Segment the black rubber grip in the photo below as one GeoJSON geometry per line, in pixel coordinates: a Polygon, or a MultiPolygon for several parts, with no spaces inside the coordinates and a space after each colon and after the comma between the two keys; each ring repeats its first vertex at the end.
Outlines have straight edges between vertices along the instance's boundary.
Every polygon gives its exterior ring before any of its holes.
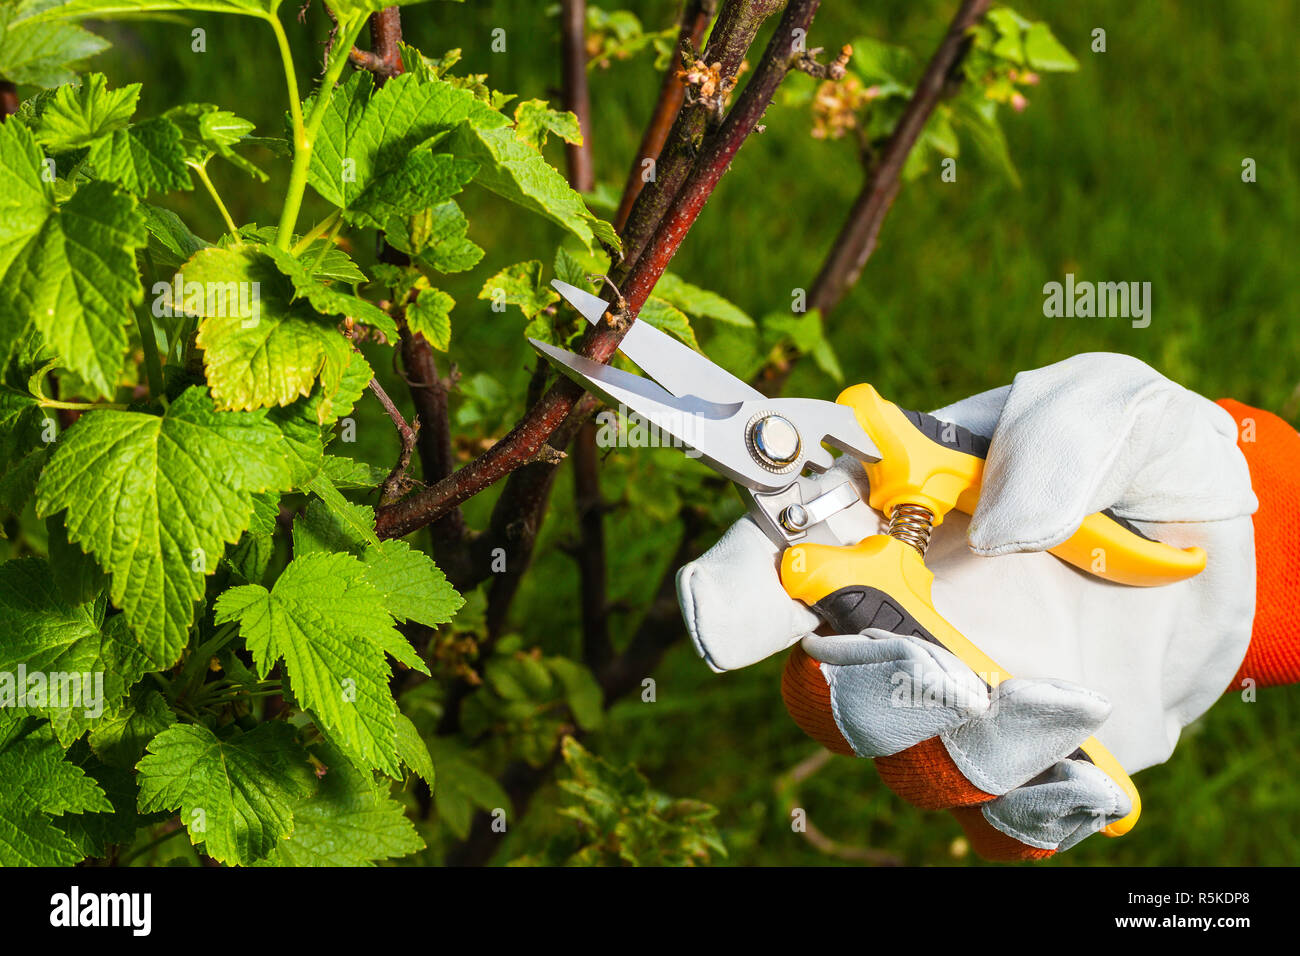
{"type": "Polygon", "coordinates": [[[990,444],[990,439],[953,423],[943,421],[925,413],[899,408],[904,416],[927,438],[942,446],[981,458],[986,458],[990,444]]]}
{"type": "Polygon", "coordinates": [[[935,644],[941,643],[932,635],[909,613],[888,594],[876,588],[864,585],[853,585],[835,591],[815,603],[812,609],[838,634],[857,634],[869,628],[878,628],[897,634],[910,635],[935,644]]]}
{"type": "MultiPolygon", "coordinates": [[[[942,446],[981,458],[987,458],[991,440],[953,423],[943,421],[925,413],[899,408],[904,416],[927,438],[942,446]]],[[[1101,512],[1131,533],[1150,541],[1155,541],[1128,521],[1114,514],[1112,510],[1106,509],[1101,512]]]]}
{"type": "MultiPolygon", "coordinates": [[[[858,634],[869,628],[878,628],[896,634],[912,636],[942,647],[942,643],[931,634],[908,612],[888,594],[876,588],[864,585],[853,585],[835,591],[813,604],[813,610],[837,634],[858,634]]],[[[1068,758],[1092,762],[1090,757],[1081,749],[1077,749],[1068,758]]],[[[991,686],[980,677],[985,687],[991,690],[991,686]]]]}

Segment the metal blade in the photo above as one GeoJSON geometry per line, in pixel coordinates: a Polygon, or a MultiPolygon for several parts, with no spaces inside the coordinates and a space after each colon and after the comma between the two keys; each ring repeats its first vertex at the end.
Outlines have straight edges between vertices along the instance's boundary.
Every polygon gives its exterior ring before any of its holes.
{"type": "Polygon", "coordinates": [[[609,302],[579,288],[555,278],[550,285],[591,324],[597,324],[610,307],[609,302]]]}
{"type": "Polygon", "coordinates": [[[866,461],[879,461],[879,451],[862,430],[848,406],[810,399],[759,400],[717,404],[695,396],[676,397],[647,379],[590,360],[531,338],[530,343],[565,375],[615,407],[635,413],[675,441],[664,442],[687,446],[719,473],[753,490],[774,491],[788,487],[806,467],[824,473],[834,461],[822,444],[823,440],[866,461]],[[775,414],[784,417],[800,437],[798,452],[778,471],[762,465],[750,450],[749,427],[758,418],[775,414]]]}
{"type": "MultiPolygon", "coordinates": [[[[675,396],[694,395],[711,402],[728,403],[763,399],[763,394],[718,366],[703,355],[647,322],[639,319],[630,326],[619,347],[623,354],[675,396]]],[[[610,306],[608,302],[557,279],[550,283],[570,304],[592,324],[598,324],[610,306]]]]}

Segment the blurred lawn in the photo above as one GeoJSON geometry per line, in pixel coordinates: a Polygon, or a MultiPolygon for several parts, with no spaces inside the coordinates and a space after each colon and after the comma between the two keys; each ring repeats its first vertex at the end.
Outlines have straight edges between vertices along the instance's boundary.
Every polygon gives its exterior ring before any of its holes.
{"type": "MultiPolygon", "coordinates": [[[[1229,395],[1295,416],[1300,399],[1300,291],[1295,264],[1300,222],[1294,144],[1300,140],[1300,75],[1294,67],[1294,7],[1262,1],[1054,4],[1020,3],[1024,14],[1045,18],[1082,63],[1079,74],[1045,76],[1026,113],[1003,118],[1024,187],[1016,191],[997,171],[963,155],[955,184],[929,175],[903,189],[862,280],[829,322],[831,338],[849,377],[868,380],[906,407],[933,407],[1010,380],[1016,371],[1094,349],[1132,353],[1206,396],[1229,395]],[[1155,303],[1150,327],[1136,330],[1123,320],[1043,318],[1041,286],[1068,272],[1080,279],[1150,281],[1155,303]],[[1089,53],[1090,32],[1107,30],[1107,53],[1089,53]],[[1256,159],[1258,183],[1241,183],[1241,160],[1256,159]]],[[[680,645],[657,671],[658,703],[621,702],[591,746],[610,760],[635,760],[661,790],[714,802],[734,864],[832,863],[792,831],[772,781],[815,749],[786,718],[777,691],[780,660],[717,678],[680,645]]],[[[1284,864],[1300,856],[1300,765],[1295,744],[1300,690],[1271,688],[1250,706],[1229,697],[1187,732],[1174,759],[1137,777],[1146,808],[1141,825],[1122,841],[1091,840],[1055,862],[1070,864],[1284,864]]],[[[806,112],[773,107],[764,133],[748,142],[674,262],[673,270],[734,300],[753,315],[788,307],[792,288],[808,286],[862,179],[848,144],[812,141],[806,112]]],[[[237,20],[205,17],[208,53],[189,52],[189,24],[137,23],[103,27],[118,45],[96,62],[114,84],[145,81],[144,116],[186,99],[217,102],[278,133],[284,112],[283,83],[269,30],[237,20]]],[[[404,11],[407,39],[431,54],[462,46],[465,70],[489,72],[493,87],[529,97],[551,97],[558,82],[555,22],[536,1],[425,5],[404,11]],[[507,28],[507,52],[488,49],[493,27],[507,28]]],[[[474,298],[487,275],[522,258],[552,258],[557,231],[481,194],[466,200],[472,236],[489,251],[480,267],[445,284],[458,303],[453,358],[466,374],[489,369],[523,394],[527,358],[515,315],[497,316],[474,298]]],[[[842,843],[887,849],[909,863],[974,862],[953,845],[960,832],[947,816],[904,808],[879,782],[869,763],[837,759],[803,786],[799,799],[816,825],[842,843]]],[[[516,606],[516,625],[533,643],[573,652],[577,641],[576,573],[557,545],[571,538],[572,512],[566,470],[530,581],[516,606]]],[[[596,169],[600,180],[620,188],[658,87],[647,55],[593,73],[596,169]]],[[[956,4],[892,0],[868,4],[826,3],[809,40],[832,49],[864,33],[907,46],[926,59],[956,4]]],[[[609,519],[613,590],[636,608],[657,582],[671,547],[645,514],[624,508],[609,519]]],[[[214,174],[237,220],[272,220],[285,174],[262,187],[223,167],[214,174]]],[[[360,454],[386,464],[392,455],[391,430],[372,409],[360,425],[360,454]]],[[[318,5],[302,29],[289,25],[301,66],[317,61],[325,25],[318,5]]],[[[838,388],[805,363],[790,382],[790,393],[832,398],[838,388]]],[[[220,230],[216,215],[197,192],[175,206],[211,238],[220,230]]],[[[560,825],[547,792],[510,844],[560,825]]],[[[674,2],[628,2],[650,27],[668,24],[674,2]]],[[[664,452],[629,463],[630,481],[657,473],[664,452]]],[[[482,519],[491,494],[471,504],[470,517],[482,519]]],[[[621,613],[614,626],[624,637],[637,622],[621,613]]],[[[308,202],[302,222],[313,222],[323,207],[308,202]]]]}

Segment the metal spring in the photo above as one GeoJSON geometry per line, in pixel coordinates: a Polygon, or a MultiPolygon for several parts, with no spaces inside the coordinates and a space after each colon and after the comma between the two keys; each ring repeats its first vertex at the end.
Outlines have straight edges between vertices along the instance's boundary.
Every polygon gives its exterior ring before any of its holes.
{"type": "Polygon", "coordinates": [[[912,546],[924,558],[931,538],[934,514],[931,510],[917,504],[899,504],[892,509],[887,534],[912,546]]]}

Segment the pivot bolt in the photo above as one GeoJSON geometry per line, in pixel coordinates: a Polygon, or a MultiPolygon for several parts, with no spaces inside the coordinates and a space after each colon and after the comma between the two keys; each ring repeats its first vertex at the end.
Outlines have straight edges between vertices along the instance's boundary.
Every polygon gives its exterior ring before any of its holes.
{"type": "Polygon", "coordinates": [[[790,421],[778,414],[765,414],[754,421],[750,428],[749,441],[751,452],[759,463],[774,471],[783,471],[798,459],[801,449],[799,432],[790,421]]]}

